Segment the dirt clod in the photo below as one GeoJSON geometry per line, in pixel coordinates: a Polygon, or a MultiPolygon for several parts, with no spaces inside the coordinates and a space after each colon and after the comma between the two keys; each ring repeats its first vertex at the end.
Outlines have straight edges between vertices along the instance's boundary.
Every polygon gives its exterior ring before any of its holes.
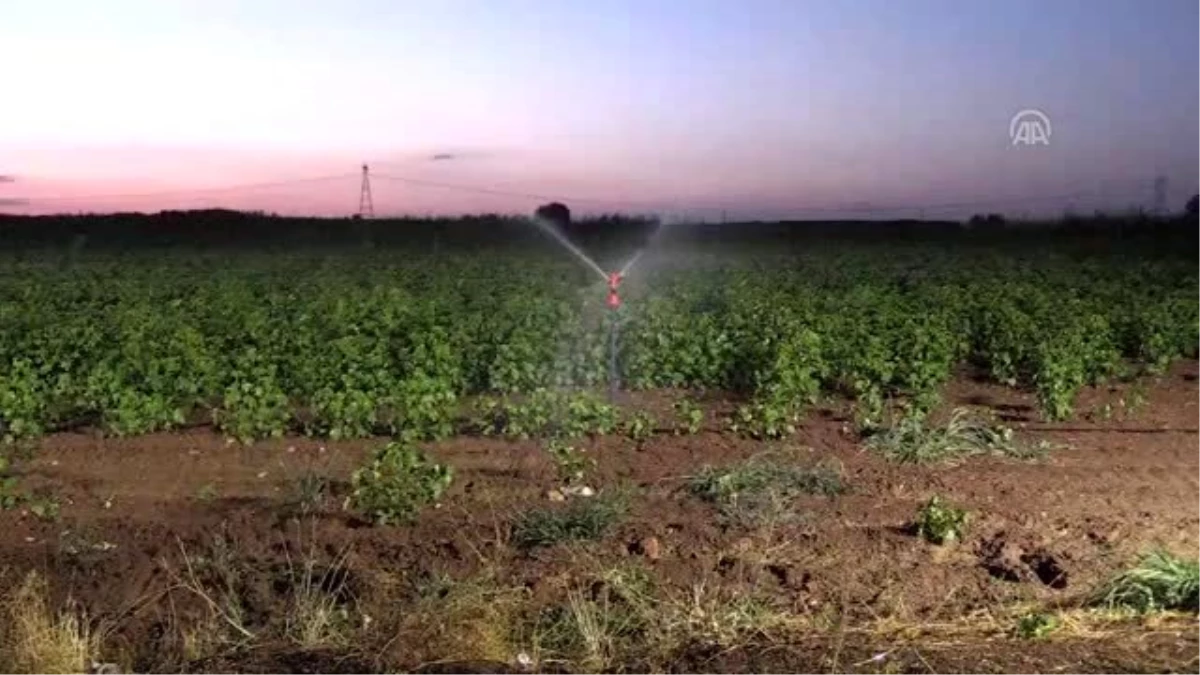
{"type": "Polygon", "coordinates": [[[641,554],[645,556],[648,560],[656,561],[660,559],[662,554],[661,549],[661,545],[658,539],[653,536],[649,536],[640,541],[641,554]]]}
{"type": "Polygon", "coordinates": [[[1066,588],[1069,575],[1060,562],[1061,557],[1054,554],[1042,547],[1026,543],[1020,543],[1008,537],[1003,531],[983,543],[979,551],[980,562],[992,577],[1013,582],[1029,582],[1036,581],[1055,590],[1066,588]]]}

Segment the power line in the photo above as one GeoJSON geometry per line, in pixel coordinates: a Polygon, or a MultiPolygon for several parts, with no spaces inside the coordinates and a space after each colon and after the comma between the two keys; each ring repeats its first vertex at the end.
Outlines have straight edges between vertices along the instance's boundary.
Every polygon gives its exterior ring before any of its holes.
{"type": "Polygon", "coordinates": [[[347,179],[357,176],[355,174],[340,174],[325,176],[293,179],[270,182],[241,184],[208,188],[192,188],[139,193],[78,195],[40,198],[33,198],[28,201],[32,204],[89,201],[99,201],[117,199],[138,199],[171,196],[184,196],[196,194],[206,194],[254,190],[347,179]]]}
{"type": "MultiPolygon", "coordinates": [[[[810,214],[845,214],[862,215],[908,213],[920,214],[958,209],[967,209],[1060,201],[1068,202],[1102,195],[1099,188],[1047,195],[984,197],[938,203],[896,204],[878,204],[855,202],[759,209],[751,205],[734,205],[726,204],[685,206],[678,200],[655,202],[545,194],[439,181],[389,174],[375,174],[374,179],[423,187],[530,200],[603,205],[617,207],[688,212],[713,212],[725,215],[730,211],[750,211],[799,217],[810,214]]],[[[361,176],[359,196],[359,215],[372,218],[375,214],[368,167],[364,163],[361,174],[342,174],[205,188],[180,189],[138,193],[77,195],[27,199],[21,200],[21,205],[31,205],[122,199],[144,199],[161,197],[215,194],[255,190],[341,180],[361,176]]],[[[1148,180],[1114,181],[1143,189],[1149,186],[1148,180]]]]}
{"type": "MultiPolygon", "coordinates": [[[[812,206],[788,207],[768,210],[792,213],[836,213],[869,214],[893,212],[905,212],[938,211],[996,206],[1008,204],[1065,201],[1099,195],[1102,191],[1098,188],[1072,192],[1038,196],[1015,196],[995,198],[975,198],[968,200],[939,203],[877,205],[859,202],[812,206]]],[[[749,210],[745,207],[731,207],[727,204],[721,205],[680,207],[677,202],[671,204],[624,200],[616,200],[536,193],[530,193],[413,178],[401,176],[375,174],[375,178],[418,186],[533,200],[632,206],[656,209],[677,209],[687,211],[727,212],[734,209],[749,210]]],[[[1130,181],[1130,185],[1145,186],[1145,181],[1130,181]]]]}
{"type": "Polygon", "coordinates": [[[423,187],[428,187],[532,200],[568,202],[631,206],[645,208],[671,208],[660,202],[649,202],[615,199],[607,199],[559,195],[552,195],[505,190],[501,189],[442,182],[394,175],[373,174],[376,179],[403,183],[423,187]]]}

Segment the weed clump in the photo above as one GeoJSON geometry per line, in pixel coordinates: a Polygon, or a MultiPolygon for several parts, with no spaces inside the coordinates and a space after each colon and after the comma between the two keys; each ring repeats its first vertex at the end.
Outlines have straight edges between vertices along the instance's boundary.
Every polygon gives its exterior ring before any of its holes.
{"type": "Polygon", "coordinates": [[[513,524],[512,541],[518,548],[527,549],[550,546],[563,542],[599,539],[625,515],[627,507],[626,500],[619,495],[602,495],[595,497],[572,501],[559,508],[547,507],[537,508],[521,514],[513,524]]]}
{"type": "Polygon", "coordinates": [[[839,473],[825,465],[807,469],[771,458],[758,457],[734,466],[721,469],[707,467],[691,480],[688,487],[692,494],[717,506],[723,518],[731,523],[753,526],[784,519],[793,514],[792,501],[802,495],[836,496],[845,492],[846,487],[839,473]]]}
{"type": "Polygon", "coordinates": [[[1091,604],[1104,607],[1129,609],[1141,613],[1176,610],[1197,613],[1200,609],[1200,562],[1185,560],[1161,549],[1143,556],[1136,566],[1113,577],[1093,596],[1091,604]]]}
{"type": "Polygon", "coordinates": [[[1022,615],[1018,620],[1014,632],[1017,637],[1024,639],[1041,639],[1048,636],[1060,627],[1060,621],[1058,617],[1051,613],[1036,611],[1022,615]]]}
{"type": "Polygon", "coordinates": [[[953,410],[947,423],[941,427],[929,425],[926,416],[914,414],[904,416],[890,426],[872,433],[867,439],[866,446],[891,461],[902,463],[925,464],[942,462],[978,454],[994,454],[1023,459],[1035,458],[1044,453],[1046,445],[1026,446],[1016,442],[1012,428],[999,425],[991,425],[971,417],[967,410],[960,408],[953,410]]]}

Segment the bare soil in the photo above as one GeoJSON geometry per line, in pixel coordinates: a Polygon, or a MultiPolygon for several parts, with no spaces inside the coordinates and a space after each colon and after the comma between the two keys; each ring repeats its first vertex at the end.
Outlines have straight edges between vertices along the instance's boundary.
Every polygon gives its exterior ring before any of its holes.
{"type": "MultiPolygon", "coordinates": [[[[241,446],[204,428],[125,439],[103,439],[84,431],[46,437],[18,467],[22,485],[51,494],[62,504],[57,520],[44,520],[20,509],[0,512],[0,592],[34,569],[49,579],[55,602],[75,601],[105,630],[105,658],[134,670],[343,671],[378,670],[515,671],[517,655],[478,662],[445,652],[404,625],[426,588],[442,579],[462,583],[486,577],[496,588],[520,590],[528,607],[562,606],[570,589],[604,569],[631,565],[648,573],[667,596],[686,598],[700,587],[763,597],[808,622],[808,630],[747,636],[736,645],[695,644],[679,651],[671,664],[617,663],[615,669],[667,668],[682,671],[1196,671],[1199,643],[1195,619],[1115,622],[1102,630],[1075,630],[1033,641],[1010,636],[1004,613],[1015,607],[1073,608],[1105,579],[1154,545],[1194,558],[1200,541],[1197,363],[1187,361],[1144,388],[1145,405],[1125,415],[1118,401],[1132,397],[1128,386],[1096,388],[1081,395],[1076,422],[1041,423],[1031,395],[961,377],[950,386],[947,403],[995,410],[1027,443],[1044,439],[1060,445],[1039,461],[978,457],[947,466],[894,465],[862,449],[837,405],[814,411],[794,437],[779,443],[756,442],[719,431],[716,402],[700,435],[657,434],[639,449],[623,436],[600,437],[584,443],[599,465],[588,482],[598,490],[633,489],[631,513],[602,540],[522,552],[507,543],[513,516],[532,506],[547,506],[556,471],[539,444],[464,436],[425,447],[457,472],[449,493],[412,526],[374,527],[343,507],[350,474],[382,440],[337,443],[298,437],[241,446]],[[344,555],[340,580],[356,631],[350,644],[308,650],[278,638],[186,655],[173,635],[204,612],[205,601],[183,591],[188,561],[228,551],[248,627],[273,625],[285,616],[299,551],[330,561],[344,555]],[[841,496],[803,498],[798,519],[752,530],[722,525],[714,508],[686,491],[686,480],[704,466],[730,464],[768,450],[788,453],[797,462],[838,466],[850,490],[841,496]],[[935,492],[972,513],[966,540],[952,546],[936,547],[914,536],[910,528],[916,510],[935,492]],[[330,485],[315,509],[303,511],[303,485],[319,475],[330,485]]],[[[628,394],[628,403],[669,415],[662,393],[628,394]]]]}

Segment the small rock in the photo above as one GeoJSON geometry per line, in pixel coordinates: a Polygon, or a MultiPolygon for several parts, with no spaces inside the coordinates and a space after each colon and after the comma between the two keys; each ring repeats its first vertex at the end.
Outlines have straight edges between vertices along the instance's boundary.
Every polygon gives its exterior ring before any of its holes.
{"type": "Polygon", "coordinates": [[[588,486],[569,486],[562,489],[562,493],[567,496],[590,497],[595,495],[595,491],[588,486]]]}
{"type": "Polygon", "coordinates": [[[266,471],[258,472],[257,476],[260,480],[264,478],[268,475],[266,471]]]}
{"type": "Polygon", "coordinates": [[[565,495],[560,491],[555,489],[551,489],[546,495],[549,500],[553,502],[564,502],[566,499],[565,495]]]}

